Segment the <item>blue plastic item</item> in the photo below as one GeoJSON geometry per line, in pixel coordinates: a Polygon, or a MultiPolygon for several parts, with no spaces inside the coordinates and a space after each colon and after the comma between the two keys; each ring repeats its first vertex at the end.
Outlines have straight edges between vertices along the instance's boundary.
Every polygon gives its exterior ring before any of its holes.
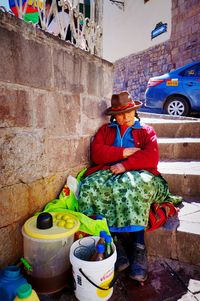
{"type": "Polygon", "coordinates": [[[13,265],[10,265],[0,271],[0,300],[3,301],[13,301],[17,294],[17,290],[21,285],[26,284],[27,284],[27,280],[24,278],[20,272],[20,270],[17,266],[13,265]]]}

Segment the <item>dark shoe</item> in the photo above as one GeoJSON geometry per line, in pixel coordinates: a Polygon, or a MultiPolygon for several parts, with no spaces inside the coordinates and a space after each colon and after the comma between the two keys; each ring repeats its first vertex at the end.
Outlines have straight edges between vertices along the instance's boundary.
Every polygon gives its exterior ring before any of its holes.
{"type": "Polygon", "coordinates": [[[115,266],[116,270],[119,272],[123,271],[124,270],[128,267],[129,267],[130,264],[128,258],[124,249],[122,245],[118,239],[116,242],[115,240],[115,244],[117,253],[117,260],[115,266]]]}
{"type": "Polygon", "coordinates": [[[131,259],[131,264],[129,276],[134,280],[141,282],[145,281],[147,278],[147,254],[146,250],[145,245],[144,245],[137,243],[138,244],[134,244],[133,247],[131,259]]]}

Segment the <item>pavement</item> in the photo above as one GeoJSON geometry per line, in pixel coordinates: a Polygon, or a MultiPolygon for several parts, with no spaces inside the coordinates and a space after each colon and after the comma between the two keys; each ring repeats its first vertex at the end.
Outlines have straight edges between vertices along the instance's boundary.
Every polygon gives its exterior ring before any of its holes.
{"type": "MultiPolygon", "coordinates": [[[[109,300],[112,301],[200,301],[200,267],[195,265],[191,265],[174,260],[166,259],[158,257],[149,257],[148,262],[149,260],[148,266],[149,276],[143,287],[128,277],[128,270],[118,275],[118,278],[114,286],[113,294],[109,300]]],[[[77,301],[72,288],[68,284],[68,288],[54,295],[39,295],[41,301],[77,301]]],[[[89,301],[95,301],[91,296],[89,301]]]]}

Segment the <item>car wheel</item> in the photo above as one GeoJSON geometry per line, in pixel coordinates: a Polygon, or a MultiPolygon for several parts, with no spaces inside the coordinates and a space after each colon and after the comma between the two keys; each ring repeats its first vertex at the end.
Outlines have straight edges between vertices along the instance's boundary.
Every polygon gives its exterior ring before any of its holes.
{"type": "Polygon", "coordinates": [[[177,116],[185,116],[189,115],[190,110],[189,106],[187,102],[184,97],[178,96],[173,96],[166,102],[165,107],[165,112],[170,115],[177,116]]]}

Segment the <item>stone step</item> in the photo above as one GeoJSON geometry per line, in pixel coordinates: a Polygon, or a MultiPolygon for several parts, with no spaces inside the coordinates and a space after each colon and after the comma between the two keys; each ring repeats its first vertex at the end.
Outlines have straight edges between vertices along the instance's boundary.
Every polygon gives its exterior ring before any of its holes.
{"type": "Polygon", "coordinates": [[[158,169],[159,171],[166,180],[168,182],[170,189],[171,192],[180,195],[190,197],[196,197],[200,196],[200,161],[160,161],[158,165],[158,169]]]}
{"type": "Polygon", "coordinates": [[[145,123],[152,126],[155,130],[157,134],[158,137],[176,138],[181,137],[199,137],[200,133],[200,119],[194,118],[189,118],[187,117],[183,118],[177,117],[175,118],[164,115],[161,115],[155,114],[151,116],[143,113],[142,117],[140,114],[141,120],[141,122],[145,123]]]}
{"type": "Polygon", "coordinates": [[[180,210],[177,216],[170,218],[164,226],[154,231],[146,233],[145,236],[148,254],[154,256],[159,256],[163,257],[177,260],[191,264],[198,265],[200,266],[200,254],[199,250],[200,242],[200,200],[197,199],[183,201],[179,206],[180,210]]]}
{"type": "Polygon", "coordinates": [[[163,160],[167,159],[168,160],[183,160],[185,159],[200,160],[200,138],[158,138],[158,142],[160,155],[160,159],[163,160]]]}

